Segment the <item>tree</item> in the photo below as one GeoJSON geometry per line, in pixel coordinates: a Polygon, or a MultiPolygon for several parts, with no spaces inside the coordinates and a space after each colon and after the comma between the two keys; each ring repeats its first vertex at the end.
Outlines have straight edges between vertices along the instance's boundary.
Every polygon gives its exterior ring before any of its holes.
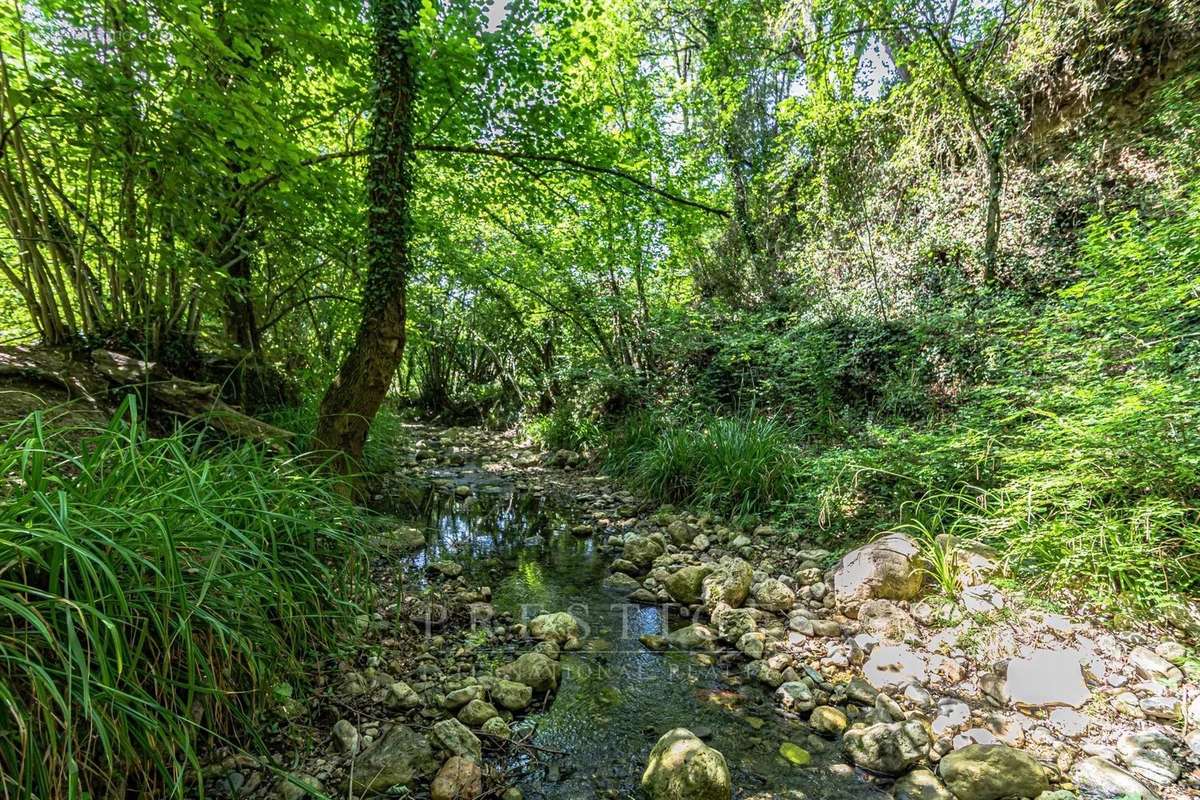
{"type": "Polygon", "coordinates": [[[404,352],[406,315],[406,289],[411,260],[413,173],[413,133],[417,86],[412,35],[418,23],[419,0],[373,0],[371,7],[374,35],[374,97],[366,183],[368,199],[366,275],[361,304],[361,318],[355,339],[320,404],[315,440],[320,447],[336,454],[335,469],[344,474],[355,468],[362,455],[370,425],[386,395],[404,352]]]}

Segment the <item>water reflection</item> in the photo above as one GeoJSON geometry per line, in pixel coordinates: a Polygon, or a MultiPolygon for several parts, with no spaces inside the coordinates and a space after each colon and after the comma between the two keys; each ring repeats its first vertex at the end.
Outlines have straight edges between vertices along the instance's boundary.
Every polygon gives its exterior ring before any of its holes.
{"type": "Polygon", "coordinates": [[[661,635],[687,622],[664,608],[630,605],[621,591],[603,587],[607,567],[593,540],[569,533],[570,517],[537,496],[517,494],[463,502],[444,494],[429,493],[418,510],[429,532],[429,551],[415,558],[414,567],[424,568],[428,562],[450,557],[464,565],[467,575],[478,583],[491,582],[495,607],[525,621],[542,612],[569,610],[583,625],[582,649],[562,655],[563,677],[558,694],[546,712],[534,715],[537,746],[567,753],[549,769],[531,773],[521,787],[529,798],[634,797],[649,749],[664,731],[680,725],[705,734],[728,761],[740,797],[858,799],[888,797],[845,770],[832,742],[827,753],[815,752],[812,767],[794,768],[776,754],[781,741],[799,741],[810,747],[809,730],[799,722],[780,719],[775,713],[773,699],[758,688],[729,679],[711,658],[706,663],[687,653],[653,653],[637,640],[643,635],[661,635]]]}

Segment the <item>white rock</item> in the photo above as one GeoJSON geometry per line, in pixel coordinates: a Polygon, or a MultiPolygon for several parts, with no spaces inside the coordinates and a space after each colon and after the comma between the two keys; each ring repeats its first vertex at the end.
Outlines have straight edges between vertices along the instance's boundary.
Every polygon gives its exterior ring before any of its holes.
{"type": "Polygon", "coordinates": [[[925,683],[927,679],[926,661],[906,645],[881,645],[874,649],[863,667],[864,677],[874,688],[902,687],[912,683],[925,683]]]}
{"type": "Polygon", "coordinates": [[[1040,649],[1034,651],[1026,657],[1009,660],[1007,674],[1007,688],[1010,700],[1014,704],[1035,707],[1064,705],[1074,707],[1082,706],[1090,699],[1091,693],[1084,682],[1078,652],[1071,650],[1054,650],[1040,649]]]}

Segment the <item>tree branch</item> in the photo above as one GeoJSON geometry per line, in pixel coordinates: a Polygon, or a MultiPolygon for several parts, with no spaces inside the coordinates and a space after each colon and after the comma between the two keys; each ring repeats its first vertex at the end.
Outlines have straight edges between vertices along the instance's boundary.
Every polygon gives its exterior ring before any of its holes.
{"type": "MultiPolygon", "coordinates": [[[[413,148],[420,152],[482,156],[501,159],[516,164],[524,162],[551,163],[589,174],[612,176],[630,183],[648,193],[677,204],[724,218],[730,217],[730,212],[674,193],[656,186],[649,181],[619,169],[591,164],[572,157],[559,155],[530,153],[465,145],[431,144],[418,143],[413,148]]],[[[313,166],[329,161],[366,156],[370,152],[365,148],[324,154],[300,161],[299,166],[313,166]]],[[[282,175],[278,173],[264,177],[248,188],[249,193],[256,192],[281,179],[282,175]]]]}

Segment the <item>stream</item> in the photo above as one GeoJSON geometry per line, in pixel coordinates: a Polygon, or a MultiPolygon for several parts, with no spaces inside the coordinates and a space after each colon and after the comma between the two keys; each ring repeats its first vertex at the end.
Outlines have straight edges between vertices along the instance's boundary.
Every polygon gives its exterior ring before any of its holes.
{"type": "Polygon", "coordinates": [[[661,635],[690,621],[657,608],[629,604],[621,591],[603,587],[608,565],[595,537],[573,536],[571,512],[542,498],[498,486],[481,485],[467,503],[438,492],[429,492],[419,504],[428,539],[427,549],[411,559],[415,575],[431,560],[452,559],[462,564],[469,577],[492,587],[494,607],[527,621],[542,611],[570,611],[584,626],[583,649],[562,655],[563,674],[559,690],[546,710],[532,714],[522,723],[536,726],[534,745],[564,754],[532,769],[526,764],[520,787],[527,798],[588,799],[605,797],[640,797],[638,786],[651,747],[665,731],[678,726],[687,727],[724,754],[732,775],[736,797],[854,799],[889,797],[846,766],[834,744],[817,741],[803,723],[778,716],[771,694],[725,675],[720,665],[706,665],[695,654],[651,651],[638,641],[643,634],[661,635]],[[813,762],[803,768],[791,765],[778,755],[779,744],[791,740],[813,753],[813,762]]]}

